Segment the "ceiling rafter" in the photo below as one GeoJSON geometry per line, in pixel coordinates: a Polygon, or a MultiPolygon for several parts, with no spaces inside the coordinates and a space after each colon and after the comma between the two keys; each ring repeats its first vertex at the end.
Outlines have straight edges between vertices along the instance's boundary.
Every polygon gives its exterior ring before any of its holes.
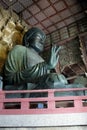
{"type": "MultiPolygon", "coordinates": [[[[76,21],[80,18],[76,16],[78,15],[82,15],[83,11],[81,7],[81,10],[82,11],[78,11],[77,12],[76,7],[79,7],[80,9],[80,3],[78,1],[74,0],[75,1],[71,0],[70,2],[70,0],[67,2],[67,0],[58,0],[54,1],[50,0],[44,0],[44,3],[43,2],[43,0],[33,0],[29,3],[28,4],[28,0],[24,0],[26,1],[24,2],[20,0],[14,0],[14,2],[12,1],[13,2],[7,1],[9,2],[2,0],[3,4],[4,7],[4,5],[7,6],[9,8],[15,9],[13,10],[20,15],[21,13],[22,15],[20,16],[24,16],[21,18],[24,19],[25,22],[30,26],[37,26],[42,27],[42,28],[46,33],[47,34],[51,33],[57,29],[57,30],[70,24],[73,22],[78,22],[76,21]],[[34,11],[33,13],[32,8],[34,5],[34,11]],[[42,14],[45,17],[43,18],[42,19],[42,14]],[[14,7],[17,6],[18,6],[17,8],[14,7]],[[23,15],[27,15],[26,17],[23,15]],[[26,3],[27,1],[28,5],[26,3]],[[19,5],[21,6],[19,8],[19,5]],[[18,9],[20,8],[21,8],[22,9],[18,9]],[[43,4],[43,6],[41,5],[43,4]],[[31,11],[30,9],[31,7],[31,11]],[[69,5],[68,3],[69,2],[69,5]]],[[[86,16],[82,16],[80,17],[84,17],[86,16]]]]}

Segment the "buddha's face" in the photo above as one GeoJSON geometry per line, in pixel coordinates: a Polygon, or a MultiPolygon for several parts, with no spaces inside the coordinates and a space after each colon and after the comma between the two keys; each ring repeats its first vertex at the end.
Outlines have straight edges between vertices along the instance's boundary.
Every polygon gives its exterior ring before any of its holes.
{"type": "Polygon", "coordinates": [[[29,42],[29,46],[30,46],[36,50],[38,52],[42,52],[44,48],[44,44],[45,40],[44,36],[38,32],[39,33],[34,34],[29,42]]]}

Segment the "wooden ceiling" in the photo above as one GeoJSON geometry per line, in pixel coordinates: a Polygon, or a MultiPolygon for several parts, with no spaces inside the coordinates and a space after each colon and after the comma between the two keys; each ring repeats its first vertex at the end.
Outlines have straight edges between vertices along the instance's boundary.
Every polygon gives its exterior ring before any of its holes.
{"type": "Polygon", "coordinates": [[[70,24],[77,21],[78,20],[84,17],[85,17],[85,12],[84,14],[83,9],[79,1],[80,0],[0,0],[0,4],[6,9],[10,9],[16,12],[20,17],[22,19],[30,26],[35,26],[40,28],[45,31],[46,34],[48,34],[56,30],[61,28],[62,27],[68,26],[70,24]]]}

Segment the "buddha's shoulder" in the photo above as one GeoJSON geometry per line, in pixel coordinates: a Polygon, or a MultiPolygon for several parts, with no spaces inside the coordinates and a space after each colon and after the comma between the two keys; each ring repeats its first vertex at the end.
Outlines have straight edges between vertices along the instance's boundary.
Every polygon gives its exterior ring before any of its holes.
{"type": "Polygon", "coordinates": [[[16,46],[12,49],[23,49],[21,48],[26,49],[26,47],[21,45],[14,45],[16,46]]]}
{"type": "Polygon", "coordinates": [[[25,53],[26,49],[27,48],[21,45],[15,45],[11,51],[8,53],[11,54],[17,53],[18,54],[25,53]]]}

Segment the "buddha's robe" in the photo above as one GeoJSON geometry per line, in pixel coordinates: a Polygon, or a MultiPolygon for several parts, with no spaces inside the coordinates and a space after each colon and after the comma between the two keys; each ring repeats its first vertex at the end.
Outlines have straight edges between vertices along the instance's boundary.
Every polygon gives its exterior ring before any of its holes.
{"type": "Polygon", "coordinates": [[[39,78],[49,73],[49,71],[46,65],[46,63],[42,58],[35,50],[31,48],[27,48],[21,45],[17,45],[9,52],[8,57],[5,64],[4,73],[4,80],[5,84],[11,85],[14,84],[21,84],[30,82],[31,83],[35,83],[38,79],[39,78]]]}

